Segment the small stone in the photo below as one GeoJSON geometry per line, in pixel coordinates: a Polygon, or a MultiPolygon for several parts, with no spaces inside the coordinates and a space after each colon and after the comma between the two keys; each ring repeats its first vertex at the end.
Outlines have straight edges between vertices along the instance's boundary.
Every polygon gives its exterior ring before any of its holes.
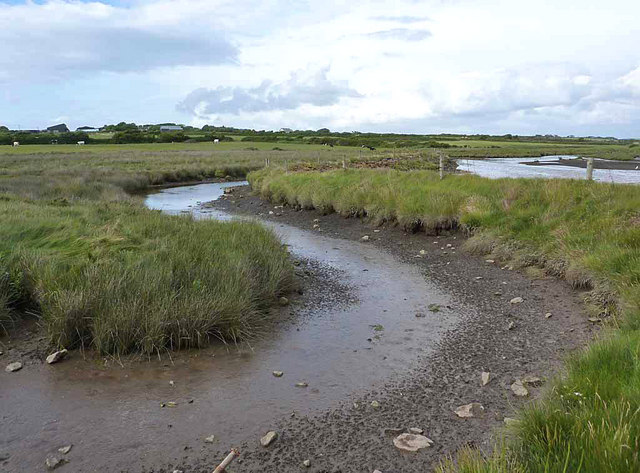
{"type": "Polygon", "coordinates": [[[377,229],[373,230],[374,233],[380,233],[381,230],[377,229]]]}
{"type": "Polygon", "coordinates": [[[589,316],[588,321],[594,323],[598,323],[602,322],[602,319],[597,317],[590,317],[589,316]]]}
{"type": "Polygon", "coordinates": [[[295,384],[295,386],[300,388],[304,388],[308,387],[308,383],[304,382],[299,382],[295,384]]]}
{"type": "Polygon", "coordinates": [[[210,436],[205,438],[204,441],[207,443],[213,443],[215,440],[215,436],[213,435],[210,436]]]}
{"type": "Polygon", "coordinates": [[[67,355],[68,351],[66,350],[60,350],[54,353],[53,353],[47,357],[47,362],[51,365],[58,362],[63,360],[67,355]]]}
{"type": "Polygon", "coordinates": [[[281,371],[274,371],[272,372],[273,376],[278,378],[282,377],[284,373],[281,371]]]}
{"type": "Polygon", "coordinates": [[[475,277],[475,280],[482,280],[483,278],[482,276],[479,276],[475,277]]]}
{"type": "Polygon", "coordinates": [[[490,372],[482,372],[481,374],[481,378],[482,386],[486,386],[490,381],[491,380],[491,376],[490,372]]]}
{"type": "Polygon", "coordinates": [[[484,413],[484,408],[480,403],[474,402],[469,404],[460,406],[454,411],[458,417],[462,418],[481,417],[484,413]]]}
{"type": "Polygon", "coordinates": [[[398,449],[411,452],[415,452],[422,448],[426,448],[431,446],[434,442],[432,440],[422,435],[418,435],[414,434],[404,433],[395,438],[393,441],[394,444],[398,449]]]}
{"type": "Polygon", "coordinates": [[[511,321],[508,326],[508,330],[511,330],[515,328],[515,322],[511,321]]]}
{"type": "Polygon", "coordinates": [[[289,305],[289,299],[285,297],[281,297],[280,296],[279,301],[280,306],[285,306],[289,305]]]}
{"type": "Polygon", "coordinates": [[[310,459],[309,461],[308,459],[303,461],[303,466],[307,467],[307,468],[311,466],[311,464],[310,459]]]}
{"type": "Polygon", "coordinates": [[[371,407],[374,408],[378,408],[380,407],[380,403],[376,400],[375,400],[371,402],[371,407]]]}
{"type": "Polygon", "coordinates": [[[58,453],[59,452],[65,455],[69,453],[71,451],[72,447],[72,445],[69,445],[62,447],[58,449],[58,453]]]}
{"type": "Polygon", "coordinates": [[[529,392],[528,391],[521,380],[516,380],[510,387],[513,393],[517,396],[524,397],[528,396],[529,392]]]}
{"type": "Polygon", "coordinates": [[[173,473],[183,473],[183,471],[181,470],[173,470],[173,473]]]}
{"type": "Polygon", "coordinates": [[[491,264],[495,263],[495,260],[491,259],[488,259],[484,261],[487,262],[485,263],[491,264]]]}
{"type": "Polygon", "coordinates": [[[319,223],[320,221],[320,219],[317,219],[317,218],[312,221],[315,223],[319,223]]]}
{"type": "Polygon", "coordinates": [[[428,253],[424,250],[420,250],[419,253],[419,254],[424,256],[425,255],[428,253]]]}
{"type": "Polygon", "coordinates": [[[545,318],[547,318],[547,319],[552,317],[552,313],[549,312],[545,314],[545,318]]]}
{"type": "Polygon", "coordinates": [[[268,433],[263,436],[260,440],[261,446],[265,447],[269,446],[277,437],[278,436],[277,432],[273,431],[269,431],[268,433]]]}
{"type": "Polygon", "coordinates": [[[528,375],[524,377],[523,378],[522,380],[523,384],[524,384],[532,386],[537,387],[541,386],[543,384],[543,380],[539,377],[532,375],[528,375]]]}
{"type": "Polygon", "coordinates": [[[269,211],[268,213],[269,215],[273,215],[275,213],[273,211],[269,211]]]}
{"type": "Polygon", "coordinates": [[[519,304],[523,302],[523,298],[521,297],[516,297],[510,300],[511,305],[512,304],[519,304]]]}
{"type": "Polygon", "coordinates": [[[6,372],[15,372],[21,370],[23,366],[21,362],[15,362],[8,364],[5,369],[6,372]]]}
{"type": "Polygon", "coordinates": [[[62,457],[54,456],[50,456],[45,459],[45,464],[48,469],[53,470],[66,463],[66,459],[65,461],[62,457]]]}
{"type": "Polygon", "coordinates": [[[424,433],[424,430],[420,428],[413,427],[408,429],[409,431],[409,433],[420,435],[424,433]]]}
{"type": "Polygon", "coordinates": [[[367,235],[364,236],[360,239],[363,241],[369,241],[370,237],[367,235]]]}
{"type": "Polygon", "coordinates": [[[173,380],[170,380],[169,383],[169,385],[173,387],[174,385],[175,387],[175,384],[173,380]]]}

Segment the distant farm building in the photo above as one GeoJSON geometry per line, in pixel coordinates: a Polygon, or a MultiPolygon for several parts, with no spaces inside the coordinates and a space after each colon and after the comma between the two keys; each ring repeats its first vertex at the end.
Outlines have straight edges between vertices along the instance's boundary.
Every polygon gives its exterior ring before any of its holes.
{"type": "Polygon", "coordinates": [[[66,124],[59,124],[57,125],[51,126],[46,129],[47,132],[52,133],[65,133],[69,132],[69,130],[66,124]]]}
{"type": "Polygon", "coordinates": [[[172,125],[162,125],[164,126],[160,126],[160,132],[172,132],[181,131],[183,130],[182,126],[172,125]]]}

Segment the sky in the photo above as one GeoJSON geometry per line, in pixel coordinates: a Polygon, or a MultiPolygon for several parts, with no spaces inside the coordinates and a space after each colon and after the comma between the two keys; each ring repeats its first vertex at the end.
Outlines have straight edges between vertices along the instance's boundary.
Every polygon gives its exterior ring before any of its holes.
{"type": "Polygon", "coordinates": [[[206,124],[265,129],[281,128],[414,133],[456,133],[593,135],[640,139],[640,0],[402,0],[392,1],[362,0],[220,0],[0,1],[0,124],[15,129],[36,129],[63,122],[73,128],[126,121],[140,124],[170,122],[199,126],[206,124]]]}

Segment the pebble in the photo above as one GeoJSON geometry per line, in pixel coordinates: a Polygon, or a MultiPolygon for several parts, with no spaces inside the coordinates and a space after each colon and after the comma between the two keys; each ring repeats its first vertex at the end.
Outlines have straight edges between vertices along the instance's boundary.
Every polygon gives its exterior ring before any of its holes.
{"type": "Polygon", "coordinates": [[[370,237],[367,235],[364,236],[360,239],[363,241],[369,241],[370,237]]]}
{"type": "Polygon", "coordinates": [[[260,442],[263,447],[267,447],[268,446],[276,439],[278,435],[277,432],[273,431],[268,431],[260,440],[260,442]]]}
{"type": "Polygon", "coordinates": [[[393,441],[394,444],[398,449],[411,452],[415,452],[420,449],[430,447],[433,443],[433,441],[425,436],[421,435],[412,434],[404,433],[395,438],[393,441]]]}
{"type": "Polygon", "coordinates": [[[310,459],[309,461],[308,459],[303,461],[303,466],[307,467],[307,468],[311,466],[311,464],[310,459]]]}
{"type": "Polygon", "coordinates": [[[50,456],[45,459],[45,464],[48,469],[53,470],[66,463],[66,462],[67,461],[60,457],[56,456],[50,456]]]}
{"type": "Polygon", "coordinates": [[[495,263],[495,260],[491,259],[488,259],[484,261],[487,262],[485,263],[491,264],[495,263]]]}
{"type": "Polygon", "coordinates": [[[547,319],[552,317],[552,313],[549,312],[545,314],[545,318],[547,318],[547,319]]]}
{"type": "Polygon", "coordinates": [[[207,443],[213,443],[215,440],[215,436],[213,435],[210,436],[205,438],[204,441],[207,443]]]}
{"type": "Polygon", "coordinates": [[[516,380],[510,387],[513,393],[517,396],[524,397],[528,396],[529,392],[528,391],[521,380],[516,380]]]}
{"type": "Polygon", "coordinates": [[[482,386],[486,386],[490,381],[491,380],[491,376],[490,372],[482,372],[481,374],[481,378],[482,386]]]}
{"type": "Polygon", "coordinates": [[[375,400],[371,402],[371,407],[375,408],[379,408],[380,407],[380,403],[377,401],[375,400]]]}
{"type": "Polygon", "coordinates": [[[454,411],[458,417],[462,418],[481,417],[484,413],[484,407],[480,404],[476,402],[472,402],[472,403],[460,406],[454,411]]]}
{"type": "Polygon", "coordinates": [[[58,449],[58,453],[59,452],[65,455],[69,453],[71,451],[72,447],[72,445],[69,445],[62,447],[58,449]]]}
{"type": "Polygon", "coordinates": [[[15,372],[20,370],[23,366],[21,362],[15,362],[8,364],[5,369],[6,372],[15,372]]]}
{"type": "Polygon", "coordinates": [[[54,364],[62,360],[67,356],[68,352],[66,349],[62,349],[64,350],[57,351],[53,353],[46,358],[46,362],[49,364],[54,364]]]}
{"type": "Polygon", "coordinates": [[[412,427],[413,428],[409,428],[409,433],[415,434],[419,434],[419,435],[424,433],[424,430],[420,428],[412,427]]]}
{"type": "Polygon", "coordinates": [[[510,300],[511,305],[512,304],[518,304],[523,302],[523,298],[521,297],[516,297],[510,300]]]}
{"type": "Polygon", "coordinates": [[[278,378],[282,377],[284,373],[281,371],[274,371],[272,372],[273,376],[274,376],[278,378]]]}
{"type": "Polygon", "coordinates": [[[308,383],[304,382],[299,382],[294,385],[297,387],[304,388],[308,387],[308,383]]]}
{"type": "Polygon", "coordinates": [[[508,330],[511,330],[515,328],[515,322],[511,321],[508,326],[508,330]]]}

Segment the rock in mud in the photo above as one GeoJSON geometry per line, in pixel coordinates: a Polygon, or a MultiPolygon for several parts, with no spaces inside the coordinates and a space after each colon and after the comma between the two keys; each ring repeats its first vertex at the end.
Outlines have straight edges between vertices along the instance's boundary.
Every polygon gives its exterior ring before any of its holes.
{"type": "Polygon", "coordinates": [[[524,385],[522,381],[523,380],[516,380],[510,387],[513,393],[517,396],[521,397],[525,397],[529,395],[529,393],[527,389],[524,385]]]}
{"type": "Polygon", "coordinates": [[[394,445],[399,449],[405,451],[411,452],[415,452],[420,449],[430,447],[433,443],[433,441],[425,436],[413,434],[405,433],[400,435],[393,440],[394,445]]]}
{"type": "Polygon", "coordinates": [[[481,417],[484,413],[484,407],[480,404],[476,402],[473,402],[468,404],[460,406],[454,411],[458,417],[462,418],[481,417]]]}
{"type": "Polygon", "coordinates": [[[303,461],[303,466],[307,467],[307,468],[311,466],[311,464],[310,459],[309,461],[308,459],[303,461]]]}
{"type": "Polygon", "coordinates": [[[362,237],[361,240],[367,242],[365,241],[369,241],[370,237],[367,235],[366,235],[362,237]]]}
{"type": "Polygon", "coordinates": [[[54,352],[46,358],[46,362],[49,364],[53,364],[57,363],[62,360],[67,356],[68,353],[69,352],[65,349],[54,352]]]}
{"type": "Polygon", "coordinates": [[[552,313],[549,312],[545,314],[545,318],[547,318],[547,319],[552,317],[552,313]]]}
{"type": "Polygon", "coordinates": [[[210,436],[205,438],[204,441],[207,443],[214,443],[215,439],[215,435],[210,435],[210,436]]]}
{"type": "Polygon", "coordinates": [[[46,458],[45,463],[46,467],[50,470],[53,470],[61,466],[65,463],[66,463],[66,460],[61,457],[57,456],[50,456],[46,458]]]}
{"type": "Polygon", "coordinates": [[[277,437],[278,436],[277,432],[273,431],[269,431],[268,433],[263,436],[260,440],[261,446],[265,447],[269,446],[277,437]]]}
{"type": "Polygon", "coordinates": [[[273,376],[278,378],[282,377],[284,373],[281,371],[274,371],[272,372],[273,376]]]}
{"type": "Polygon", "coordinates": [[[380,407],[380,403],[377,401],[375,400],[371,402],[371,407],[374,408],[378,408],[380,407]]]}
{"type": "Polygon", "coordinates": [[[420,428],[413,427],[408,429],[410,434],[416,434],[420,435],[424,433],[424,430],[420,428]]]}
{"type": "Polygon", "coordinates": [[[8,364],[5,369],[6,372],[15,372],[20,370],[23,366],[21,362],[15,362],[8,364]]]}
{"type": "Polygon", "coordinates": [[[515,327],[515,322],[511,321],[508,326],[508,330],[513,330],[515,327]]]}
{"type": "Polygon", "coordinates": [[[485,263],[491,264],[495,263],[495,260],[491,259],[488,259],[484,261],[487,262],[485,263]]]}
{"type": "Polygon", "coordinates": [[[68,445],[58,449],[58,452],[63,454],[64,455],[68,454],[71,450],[72,449],[72,445],[68,445]]]}
{"type": "Polygon", "coordinates": [[[514,297],[516,298],[512,298],[510,301],[511,304],[519,304],[523,302],[524,301],[522,297],[514,297]]]}
{"type": "Polygon", "coordinates": [[[308,387],[308,383],[304,382],[299,382],[295,384],[295,386],[300,388],[304,388],[308,387]]]}
{"type": "Polygon", "coordinates": [[[281,306],[285,306],[289,305],[289,299],[285,297],[280,297],[279,299],[279,303],[281,306]]]}
{"type": "Polygon", "coordinates": [[[532,375],[528,375],[522,378],[522,383],[525,385],[536,387],[542,386],[543,382],[543,381],[540,377],[532,375]]]}
{"type": "Polygon", "coordinates": [[[482,372],[481,375],[481,380],[482,386],[486,386],[491,380],[491,373],[489,372],[482,372]]]}

